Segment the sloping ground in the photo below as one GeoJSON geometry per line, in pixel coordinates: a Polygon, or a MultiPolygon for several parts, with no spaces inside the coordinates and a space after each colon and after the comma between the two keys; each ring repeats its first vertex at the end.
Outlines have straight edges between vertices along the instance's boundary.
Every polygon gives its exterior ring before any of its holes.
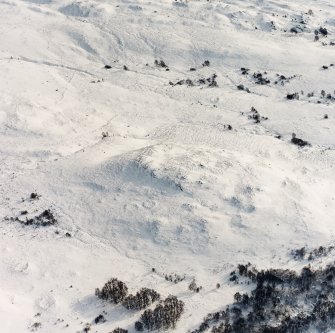
{"type": "MultiPolygon", "coordinates": [[[[291,249],[333,244],[335,228],[335,90],[335,7],[332,1],[237,1],[91,1],[72,2],[63,0],[9,1],[0,1],[0,215],[1,219],[0,266],[0,308],[1,332],[78,332],[104,310],[107,322],[92,327],[92,332],[110,332],[118,325],[132,331],[139,314],[105,304],[94,296],[94,290],[113,276],[125,281],[133,291],[145,286],[154,288],[165,296],[173,293],[185,302],[185,312],[175,331],[186,332],[198,326],[206,314],[217,310],[232,302],[234,292],[251,288],[230,283],[228,277],[237,264],[251,262],[263,268],[272,267],[300,269],[305,262],[295,262],[290,255],[291,249]],[[57,216],[58,224],[43,229],[17,222],[37,216],[48,208],[57,216]],[[186,276],[185,281],[175,284],[165,280],[164,275],[173,273],[186,276]],[[188,292],[188,285],[194,277],[204,289],[199,293],[188,292]],[[300,147],[291,143],[292,133],[309,142],[308,146],[300,147]],[[289,100],[287,95],[299,93],[299,99],[289,100]],[[30,193],[38,193],[38,198],[30,198],[30,193]],[[327,34],[320,32],[320,27],[327,29],[327,34]]],[[[324,264],[333,259],[331,254],[315,263],[324,264]]]]}

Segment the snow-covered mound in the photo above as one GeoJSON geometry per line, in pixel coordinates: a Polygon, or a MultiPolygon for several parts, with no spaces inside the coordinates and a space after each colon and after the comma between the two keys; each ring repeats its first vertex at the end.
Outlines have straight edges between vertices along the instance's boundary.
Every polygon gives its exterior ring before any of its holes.
{"type": "MultiPolygon", "coordinates": [[[[1,332],[82,332],[89,323],[93,332],[108,333],[118,326],[135,333],[134,324],[142,314],[102,301],[93,292],[114,276],[125,282],[134,295],[141,287],[154,288],[163,298],[174,294],[186,305],[174,332],[185,332],[196,329],[208,313],[221,310],[233,302],[236,291],[251,291],[248,282],[237,284],[229,280],[229,274],[238,265],[250,262],[260,268],[300,269],[309,259],[295,260],[290,251],[306,246],[310,249],[333,245],[335,228],[335,6],[332,0],[263,1],[255,0],[134,1],[122,0],[95,1],[41,0],[2,0],[0,4],[0,178],[0,287],[0,308],[1,332]],[[202,288],[198,294],[187,289],[194,278],[202,288]],[[105,322],[93,322],[99,314],[104,314],[105,322]],[[175,283],[169,275],[183,277],[175,283]]],[[[309,262],[323,266],[334,258],[334,251],[329,250],[326,255],[309,262]]]]}

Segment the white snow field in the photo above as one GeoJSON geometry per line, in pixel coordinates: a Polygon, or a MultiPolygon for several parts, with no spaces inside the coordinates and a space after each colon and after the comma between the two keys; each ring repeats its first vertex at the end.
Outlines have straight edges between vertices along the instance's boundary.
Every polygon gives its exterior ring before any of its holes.
{"type": "MultiPolygon", "coordinates": [[[[229,281],[229,274],[238,264],[250,262],[260,268],[275,267],[299,270],[306,262],[293,260],[291,249],[333,245],[335,235],[335,65],[335,4],[333,0],[190,0],[186,2],[136,0],[0,0],[0,333],[41,332],[82,332],[86,324],[105,310],[106,323],[92,324],[91,332],[108,333],[118,326],[135,333],[134,324],[141,314],[101,301],[93,293],[113,276],[125,282],[133,293],[142,287],[154,288],[163,296],[175,295],[185,303],[185,310],[174,332],[185,333],[198,327],[205,315],[232,303],[234,292],[249,290],[249,285],[237,285],[229,281]],[[37,216],[49,208],[58,221],[52,226],[22,225],[21,221],[37,216]],[[291,143],[292,133],[309,142],[310,146],[300,147],[291,143]],[[165,280],[164,276],[176,273],[187,278],[178,284],[165,280]],[[199,293],[190,292],[187,287],[194,277],[203,288],[199,293]],[[315,41],[314,29],[327,28],[327,35],[320,33],[315,41]],[[287,100],[287,94],[299,93],[299,99],[287,100]],[[259,85],[257,80],[264,77],[270,81],[259,85]],[[37,193],[38,197],[31,200],[30,193],[37,193]],[[169,70],[159,64],[162,59],[169,70]]],[[[334,251],[319,260],[314,264],[321,265],[334,260],[334,251]]]]}

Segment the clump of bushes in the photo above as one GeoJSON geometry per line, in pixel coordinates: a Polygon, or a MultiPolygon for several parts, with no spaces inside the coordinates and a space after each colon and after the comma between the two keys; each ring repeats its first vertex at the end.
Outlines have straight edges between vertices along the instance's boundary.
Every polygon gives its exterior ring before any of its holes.
{"type": "Polygon", "coordinates": [[[325,246],[320,246],[317,248],[313,248],[315,249],[308,250],[304,247],[297,249],[291,251],[291,254],[295,260],[302,260],[306,259],[311,261],[318,258],[327,256],[330,252],[332,252],[335,248],[334,246],[324,247],[325,246]]]}
{"type": "Polygon", "coordinates": [[[194,292],[199,293],[202,288],[202,286],[199,286],[197,285],[195,280],[191,280],[193,281],[189,284],[188,288],[189,290],[194,292]]]}
{"type": "Polygon", "coordinates": [[[116,278],[112,278],[103,286],[101,290],[98,287],[95,291],[95,295],[99,297],[101,299],[108,301],[112,303],[117,304],[121,303],[126,297],[128,293],[128,288],[124,282],[120,281],[116,278]]]}
{"type": "Polygon", "coordinates": [[[269,78],[262,76],[267,74],[267,72],[262,73],[258,72],[256,73],[254,73],[253,76],[254,79],[256,84],[262,85],[266,85],[271,83],[269,79],[267,79],[269,78]]]}
{"type": "Polygon", "coordinates": [[[292,143],[300,147],[309,146],[311,145],[306,141],[302,140],[304,139],[297,138],[295,133],[292,133],[292,137],[291,142],[292,143]]]}
{"type": "Polygon", "coordinates": [[[121,328],[116,328],[111,332],[114,333],[128,333],[128,330],[121,328]]]}
{"type": "MultiPolygon", "coordinates": [[[[11,217],[10,220],[19,222],[20,223],[24,225],[33,225],[37,227],[43,226],[44,227],[53,225],[57,223],[57,220],[53,213],[50,209],[46,209],[40,214],[32,218],[26,218],[25,220],[21,220],[21,219],[17,217],[15,218],[11,217]]],[[[21,215],[25,215],[29,212],[25,211],[24,210],[24,214],[21,211],[21,215]]]]}
{"type": "Polygon", "coordinates": [[[255,123],[260,123],[262,119],[263,120],[268,120],[268,118],[266,117],[261,116],[257,110],[253,107],[252,107],[250,112],[248,116],[248,119],[250,119],[254,120],[255,123]]]}
{"type": "Polygon", "coordinates": [[[185,85],[188,87],[202,86],[207,85],[207,87],[218,87],[218,84],[216,80],[217,76],[218,75],[214,74],[209,77],[200,78],[200,79],[192,81],[190,78],[186,79],[180,80],[174,83],[175,82],[170,81],[169,84],[174,87],[174,86],[181,85],[185,85]]]}
{"type": "Polygon", "coordinates": [[[97,316],[94,320],[95,324],[103,323],[107,321],[106,320],[105,317],[101,314],[97,316]]]}
{"type": "MultiPolygon", "coordinates": [[[[280,84],[283,86],[287,83],[288,83],[293,79],[297,77],[297,75],[295,75],[288,77],[281,74],[276,73],[276,78],[272,81],[266,76],[270,74],[267,72],[259,72],[261,71],[254,72],[251,76],[250,73],[250,69],[245,67],[241,67],[240,70],[241,74],[245,76],[249,76],[252,81],[256,83],[254,84],[261,85],[269,85],[273,82],[275,85],[280,84]]],[[[243,90],[245,89],[241,89],[239,90],[243,90]]]]}
{"type": "Polygon", "coordinates": [[[168,67],[166,63],[162,60],[157,60],[157,58],[154,62],[157,67],[159,67],[167,69],[168,67]]]}
{"type": "Polygon", "coordinates": [[[104,300],[116,304],[121,304],[126,308],[130,310],[142,310],[146,308],[156,301],[160,299],[160,294],[155,291],[155,290],[147,288],[142,288],[134,295],[128,295],[128,288],[126,284],[116,278],[112,278],[105,284],[101,290],[98,287],[95,291],[95,295],[104,300]]]}
{"type": "Polygon", "coordinates": [[[30,199],[33,200],[37,199],[41,196],[34,192],[30,194],[30,199]]]}
{"type": "Polygon", "coordinates": [[[36,331],[42,327],[42,324],[40,322],[36,322],[32,324],[30,328],[30,331],[36,331]]]}
{"type": "Polygon", "coordinates": [[[317,30],[315,30],[315,35],[317,31],[318,33],[322,34],[320,35],[327,36],[328,34],[328,30],[326,28],[322,27],[321,27],[317,30]]]}
{"type": "Polygon", "coordinates": [[[41,214],[37,216],[33,219],[32,224],[43,226],[47,226],[52,225],[57,223],[57,221],[53,213],[50,209],[46,209],[48,210],[44,210],[41,214]]]}
{"type": "MultiPolygon", "coordinates": [[[[320,93],[312,91],[307,93],[305,99],[303,96],[305,92],[301,91],[301,96],[298,92],[291,94],[287,94],[286,98],[289,100],[299,100],[300,98],[304,98],[305,101],[306,99],[309,103],[313,102],[319,104],[326,104],[328,105],[335,102],[335,95],[330,92],[326,92],[323,88],[320,92],[320,93]]],[[[322,67],[326,67],[328,66],[324,66],[322,67]]]]}
{"type": "MultiPolygon", "coordinates": [[[[156,301],[160,299],[160,295],[155,290],[147,288],[143,288],[134,295],[127,296],[128,292],[128,288],[125,283],[116,278],[112,278],[101,289],[97,288],[95,293],[99,298],[110,302],[116,304],[122,303],[125,308],[132,310],[141,310],[146,308],[156,301]]],[[[135,327],[136,331],[150,330],[154,330],[174,328],[184,310],[184,303],[173,296],[168,296],[165,300],[160,302],[153,311],[150,309],[145,311],[141,316],[140,321],[135,322],[135,327]]],[[[105,319],[103,315],[99,315],[95,320],[95,323],[103,322],[105,319]]],[[[118,328],[111,333],[125,333],[128,331],[118,328]]]]}
{"type": "Polygon", "coordinates": [[[165,280],[168,281],[172,282],[176,284],[185,280],[185,275],[182,276],[175,273],[173,274],[165,275],[165,280]]]}
{"type": "MultiPolygon", "coordinates": [[[[144,312],[141,316],[140,321],[146,329],[150,331],[157,330],[163,330],[174,329],[184,310],[184,303],[180,300],[179,300],[174,296],[169,296],[162,302],[157,305],[154,310],[149,309],[144,312]]],[[[137,328],[143,327],[137,322],[137,328]]]]}
{"type": "Polygon", "coordinates": [[[299,93],[295,92],[297,93],[287,94],[286,98],[289,100],[299,100],[300,96],[299,97],[299,93]]]}
{"type": "Polygon", "coordinates": [[[286,77],[286,76],[279,74],[275,74],[277,75],[277,80],[273,83],[275,84],[279,84],[279,83],[283,86],[286,84],[284,83],[288,83],[293,79],[297,77],[297,75],[294,75],[290,77],[286,77]]]}
{"type": "Polygon", "coordinates": [[[137,295],[130,295],[125,298],[122,304],[126,308],[132,310],[141,310],[146,308],[156,301],[160,299],[160,294],[155,291],[156,290],[146,288],[139,289],[141,290],[135,294],[137,295]]]}
{"type": "Polygon", "coordinates": [[[144,326],[142,322],[138,321],[136,321],[135,324],[135,330],[140,332],[144,331],[144,326]]]}
{"type": "MultiPolygon", "coordinates": [[[[258,270],[250,264],[245,265],[239,265],[233,275],[238,274],[241,279],[249,281],[255,285],[254,289],[249,293],[242,294],[238,292],[234,295],[234,303],[222,310],[208,314],[198,328],[191,333],[201,333],[211,329],[211,333],[239,333],[243,332],[254,333],[302,333],[318,331],[326,332],[335,328],[335,301],[334,297],[335,287],[335,263],[321,269],[314,269],[309,266],[305,266],[300,273],[285,269],[278,269],[258,270]]],[[[301,255],[306,255],[303,250],[301,255]]]]}
{"type": "Polygon", "coordinates": [[[241,91],[246,91],[247,93],[251,93],[251,90],[250,92],[249,88],[246,87],[242,84],[241,84],[237,86],[237,89],[241,91]]]}
{"type": "Polygon", "coordinates": [[[250,69],[243,67],[241,68],[240,68],[242,75],[248,75],[250,70],[250,69]]]}

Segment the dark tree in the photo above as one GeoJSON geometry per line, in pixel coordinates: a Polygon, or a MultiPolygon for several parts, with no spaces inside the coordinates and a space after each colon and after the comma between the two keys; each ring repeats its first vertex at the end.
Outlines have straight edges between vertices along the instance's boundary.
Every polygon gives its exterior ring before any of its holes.
{"type": "Polygon", "coordinates": [[[169,297],[159,304],[158,304],[154,310],[146,310],[141,316],[141,321],[146,329],[151,331],[152,330],[161,330],[174,329],[178,320],[179,320],[184,310],[184,303],[176,298],[175,296],[169,296],[169,297]]]}
{"type": "Polygon", "coordinates": [[[142,322],[138,321],[136,322],[135,323],[135,330],[140,332],[144,331],[144,326],[142,322]]]}
{"type": "Polygon", "coordinates": [[[155,290],[146,288],[142,288],[139,292],[138,291],[134,297],[134,295],[130,295],[126,297],[123,301],[122,305],[128,309],[135,310],[141,310],[146,308],[156,301],[159,300],[160,296],[155,290]]]}
{"type": "Polygon", "coordinates": [[[100,291],[98,287],[95,292],[96,296],[104,300],[117,304],[123,301],[127,295],[128,293],[128,288],[124,282],[120,281],[116,278],[112,278],[105,284],[101,290],[100,291]]]}
{"type": "Polygon", "coordinates": [[[120,328],[116,328],[111,332],[114,333],[128,333],[128,330],[120,328]]]}

